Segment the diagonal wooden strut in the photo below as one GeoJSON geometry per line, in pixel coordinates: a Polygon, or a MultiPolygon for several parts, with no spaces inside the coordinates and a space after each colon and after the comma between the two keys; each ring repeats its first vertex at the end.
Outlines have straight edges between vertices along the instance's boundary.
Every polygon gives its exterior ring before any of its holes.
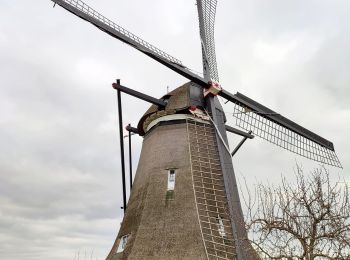
{"type": "MultiPolygon", "coordinates": [[[[242,140],[240,142],[235,148],[232,152],[231,154],[232,158],[237,152],[240,148],[245,142],[248,138],[248,136],[244,136],[242,140]]],[[[249,131],[248,134],[251,134],[252,132],[253,131],[249,131]]]]}

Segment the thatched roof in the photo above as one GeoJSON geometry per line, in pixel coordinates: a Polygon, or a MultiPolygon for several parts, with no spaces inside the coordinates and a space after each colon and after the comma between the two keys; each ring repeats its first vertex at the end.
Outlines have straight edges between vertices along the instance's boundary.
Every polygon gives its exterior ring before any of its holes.
{"type": "Polygon", "coordinates": [[[175,89],[162,97],[162,99],[167,101],[167,106],[164,108],[160,108],[156,105],[152,105],[145,113],[141,118],[138,124],[138,128],[140,135],[145,135],[145,130],[149,124],[151,122],[155,119],[165,115],[180,113],[187,113],[189,107],[195,103],[198,105],[198,99],[197,102],[193,98],[193,93],[196,92],[197,96],[199,91],[193,91],[194,87],[198,88],[193,83],[189,82],[175,89]]]}

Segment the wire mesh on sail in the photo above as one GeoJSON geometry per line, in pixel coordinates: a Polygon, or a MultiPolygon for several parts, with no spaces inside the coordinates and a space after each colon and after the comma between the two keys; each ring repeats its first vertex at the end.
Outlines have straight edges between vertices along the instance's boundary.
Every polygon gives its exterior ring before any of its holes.
{"type": "Polygon", "coordinates": [[[343,168],[335,152],[297,133],[292,131],[285,127],[272,121],[264,116],[264,114],[259,114],[259,112],[253,111],[244,106],[235,103],[233,115],[236,119],[236,125],[241,128],[247,131],[252,131],[254,135],[258,136],[272,143],[285,149],[315,161],[333,166],[343,168]]]}
{"type": "Polygon", "coordinates": [[[145,48],[153,52],[157,55],[165,59],[170,62],[180,65],[182,65],[182,62],[151,44],[144,40],[122,27],[118,25],[95,10],[91,7],[80,0],[51,0],[60,5],[64,3],[73,7],[77,9],[86,15],[97,20],[102,23],[112,28],[121,34],[141,45],[145,48]]]}
{"type": "Polygon", "coordinates": [[[208,79],[213,80],[219,82],[219,78],[217,68],[215,48],[214,33],[215,16],[216,12],[217,0],[197,0],[197,6],[199,19],[200,33],[201,40],[202,44],[203,68],[203,72],[207,77],[208,79]]]}

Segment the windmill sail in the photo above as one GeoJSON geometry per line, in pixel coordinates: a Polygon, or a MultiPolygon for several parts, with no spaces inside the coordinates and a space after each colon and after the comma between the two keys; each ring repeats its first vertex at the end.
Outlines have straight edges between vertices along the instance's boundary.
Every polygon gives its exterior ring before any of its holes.
{"type": "Polygon", "coordinates": [[[208,81],[206,81],[200,76],[194,73],[181,63],[183,62],[163,51],[132,33],[126,29],[120,26],[104,16],[82,1],[80,0],[51,0],[55,3],[59,5],[68,11],[89,22],[101,30],[136,49],[157,61],[183,76],[192,81],[202,86],[206,85],[208,81]]]}
{"type": "Polygon", "coordinates": [[[266,107],[240,93],[236,93],[231,100],[235,105],[233,115],[236,119],[236,125],[248,131],[252,131],[254,135],[256,135],[268,141],[285,149],[315,161],[342,168],[342,166],[334,150],[333,143],[308,130],[292,121],[286,118],[266,107]]]}
{"type": "MultiPolygon", "coordinates": [[[[138,50],[202,87],[207,87],[209,80],[219,80],[215,55],[214,30],[215,15],[217,0],[197,0],[197,6],[199,18],[200,32],[202,45],[203,67],[204,78],[194,73],[185,66],[177,59],[156,47],[120,26],[110,20],[80,0],[51,0],[70,12],[91,23],[106,33],[138,50]]],[[[247,130],[252,130],[254,134],[288,150],[316,161],[334,166],[341,167],[341,164],[334,151],[333,144],[327,140],[283,117],[254,101],[240,94],[234,95],[223,89],[217,94],[235,103],[235,111],[234,115],[237,120],[237,125],[247,130]]]]}
{"type": "Polygon", "coordinates": [[[200,33],[202,49],[203,66],[203,70],[204,76],[207,81],[212,80],[219,82],[219,78],[218,74],[215,49],[214,32],[215,16],[216,12],[217,0],[197,0],[197,5],[199,21],[200,33]]]}

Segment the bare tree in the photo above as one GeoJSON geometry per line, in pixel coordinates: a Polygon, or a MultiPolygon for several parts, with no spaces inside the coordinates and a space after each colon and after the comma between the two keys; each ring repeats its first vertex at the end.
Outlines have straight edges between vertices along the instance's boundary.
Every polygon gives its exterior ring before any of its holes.
{"type": "Polygon", "coordinates": [[[246,224],[250,239],[262,259],[303,259],[307,260],[320,259],[350,259],[350,200],[348,186],[341,182],[331,183],[329,177],[329,172],[324,168],[316,169],[309,177],[305,177],[301,167],[297,166],[295,183],[289,183],[283,176],[281,186],[277,186],[258,184],[252,196],[246,185],[247,191],[243,199],[246,207],[246,224]]]}

